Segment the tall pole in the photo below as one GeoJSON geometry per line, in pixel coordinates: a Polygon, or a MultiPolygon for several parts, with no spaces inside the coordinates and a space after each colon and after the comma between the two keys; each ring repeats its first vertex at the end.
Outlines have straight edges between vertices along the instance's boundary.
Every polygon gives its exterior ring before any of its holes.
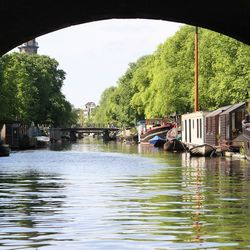
{"type": "Polygon", "coordinates": [[[198,98],[198,28],[196,25],[195,30],[195,80],[194,97],[194,110],[196,113],[199,109],[198,98]]]}

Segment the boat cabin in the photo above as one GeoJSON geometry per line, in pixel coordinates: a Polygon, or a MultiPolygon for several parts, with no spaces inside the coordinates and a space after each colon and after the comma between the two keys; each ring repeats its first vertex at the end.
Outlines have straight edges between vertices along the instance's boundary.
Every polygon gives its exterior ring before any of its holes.
{"type": "Polygon", "coordinates": [[[0,139],[2,140],[12,148],[19,148],[23,141],[24,136],[28,133],[27,132],[28,126],[19,122],[4,122],[0,124],[0,139]]]}
{"type": "Polygon", "coordinates": [[[169,119],[167,118],[149,118],[151,119],[146,119],[145,122],[145,126],[146,130],[151,129],[155,127],[159,127],[164,125],[168,123],[169,121],[169,119]]]}
{"type": "Polygon", "coordinates": [[[14,121],[16,122],[12,122],[0,123],[0,139],[10,146],[10,148],[15,149],[20,149],[35,148],[37,145],[37,140],[36,136],[42,136],[41,131],[38,127],[36,127],[33,125],[25,124],[18,121],[14,121]]]}
{"type": "Polygon", "coordinates": [[[230,105],[226,106],[224,106],[214,111],[213,111],[206,116],[206,135],[205,142],[209,144],[215,146],[219,144],[220,132],[221,127],[220,124],[220,114],[232,106],[230,105]]]}
{"type": "Polygon", "coordinates": [[[220,112],[219,119],[219,132],[220,142],[222,143],[226,143],[230,145],[231,145],[235,142],[237,144],[236,142],[242,140],[240,139],[238,140],[242,133],[242,119],[243,121],[245,116],[246,110],[246,102],[242,102],[230,106],[230,107],[221,113],[220,112]]]}
{"type": "Polygon", "coordinates": [[[245,115],[245,119],[242,122],[242,128],[243,132],[242,132],[244,144],[244,149],[245,155],[248,160],[250,160],[250,117],[248,113],[245,115]]]}
{"type": "Polygon", "coordinates": [[[190,113],[182,115],[181,119],[182,137],[182,142],[188,145],[201,145],[205,143],[205,136],[206,116],[210,113],[206,111],[198,111],[196,112],[190,113]]]}
{"type": "Polygon", "coordinates": [[[138,128],[137,126],[138,134],[138,142],[141,143],[148,143],[150,139],[152,139],[155,135],[162,137],[164,140],[166,137],[166,133],[173,127],[173,123],[168,119],[170,118],[155,118],[153,119],[146,119],[145,121],[138,123],[138,128]]]}

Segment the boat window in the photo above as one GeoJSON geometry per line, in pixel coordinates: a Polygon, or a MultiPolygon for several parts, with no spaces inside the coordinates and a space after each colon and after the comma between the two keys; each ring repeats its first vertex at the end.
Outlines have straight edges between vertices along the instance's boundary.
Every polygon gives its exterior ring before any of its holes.
{"type": "Polygon", "coordinates": [[[185,142],[187,142],[187,120],[185,120],[185,142]]]}
{"type": "Polygon", "coordinates": [[[200,119],[200,138],[202,138],[202,119],[200,119]]]}
{"type": "Polygon", "coordinates": [[[209,121],[208,123],[209,119],[210,118],[206,118],[206,132],[207,134],[209,130],[208,126],[209,128],[209,121]]]}
{"type": "Polygon", "coordinates": [[[197,121],[197,138],[199,138],[199,119],[195,120],[197,121]]]}
{"type": "Polygon", "coordinates": [[[191,137],[191,119],[189,119],[189,142],[191,143],[192,142],[191,137]]]}

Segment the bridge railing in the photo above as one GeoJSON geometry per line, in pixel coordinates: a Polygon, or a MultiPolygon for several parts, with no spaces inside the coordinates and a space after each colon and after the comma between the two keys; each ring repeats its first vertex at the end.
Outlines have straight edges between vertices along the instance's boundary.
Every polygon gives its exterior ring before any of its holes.
{"type": "Polygon", "coordinates": [[[113,124],[103,123],[85,123],[80,127],[87,128],[115,128],[117,127],[113,124]]]}

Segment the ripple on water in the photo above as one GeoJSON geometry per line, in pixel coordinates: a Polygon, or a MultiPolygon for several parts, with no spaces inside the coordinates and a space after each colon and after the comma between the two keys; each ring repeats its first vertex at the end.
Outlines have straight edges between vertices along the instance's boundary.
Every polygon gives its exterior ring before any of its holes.
{"type": "Polygon", "coordinates": [[[231,165],[222,158],[210,159],[189,159],[186,155],[174,154],[167,154],[159,151],[136,153],[133,149],[128,152],[124,152],[118,148],[112,149],[98,145],[93,148],[89,145],[75,145],[66,151],[51,151],[47,150],[19,152],[0,160],[0,248],[7,249],[35,248],[48,249],[112,249],[193,249],[245,249],[249,247],[248,233],[250,228],[250,214],[249,179],[247,167],[239,161],[237,166],[235,160],[231,165]]]}

